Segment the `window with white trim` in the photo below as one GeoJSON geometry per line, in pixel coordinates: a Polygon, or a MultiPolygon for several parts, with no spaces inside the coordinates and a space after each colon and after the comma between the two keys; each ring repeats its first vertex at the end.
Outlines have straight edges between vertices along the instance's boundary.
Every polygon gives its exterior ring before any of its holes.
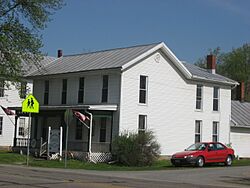
{"type": "Polygon", "coordinates": [[[144,133],[146,131],[147,125],[147,116],[145,115],[139,115],[138,122],[138,133],[141,134],[139,133],[144,133]]]}
{"type": "Polygon", "coordinates": [[[202,129],[202,121],[200,120],[196,120],[195,123],[195,143],[200,142],[201,142],[202,134],[201,135],[202,129]]]}
{"type": "Polygon", "coordinates": [[[4,97],[4,80],[0,80],[0,97],[4,97]]]}
{"type": "Polygon", "coordinates": [[[203,86],[198,84],[197,86],[196,93],[196,109],[202,110],[200,109],[202,109],[202,99],[203,95],[202,97],[203,92],[202,94],[203,90],[203,86]]]}
{"type": "Polygon", "coordinates": [[[62,93],[61,104],[66,104],[67,98],[67,79],[63,79],[62,82],[62,93]]]}
{"type": "Polygon", "coordinates": [[[48,105],[49,99],[49,80],[45,80],[44,85],[44,105],[48,105]]]}
{"type": "Polygon", "coordinates": [[[79,83],[78,98],[78,103],[82,104],[84,101],[84,84],[85,80],[84,77],[80,77],[79,79],[79,83]]]}
{"type": "Polygon", "coordinates": [[[105,117],[101,117],[100,122],[100,132],[99,141],[102,142],[106,142],[106,134],[107,130],[106,132],[107,126],[107,118],[105,117]]]}
{"type": "Polygon", "coordinates": [[[0,116],[0,135],[2,135],[3,125],[3,118],[4,117],[0,116]]]}
{"type": "Polygon", "coordinates": [[[27,94],[27,82],[21,82],[20,91],[20,98],[25,99],[27,94]]]}
{"type": "Polygon", "coordinates": [[[218,142],[219,140],[219,122],[214,121],[213,123],[212,132],[212,141],[214,142],[218,142]]]}
{"type": "Polygon", "coordinates": [[[213,92],[213,111],[219,111],[219,87],[214,87],[213,92]]]}
{"type": "Polygon", "coordinates": [[[19,121],[19,126],[18,135],[20,136],[24,136],[25,134],[25,118],[20,118],[19,121]]]}
{"type": "Polygon", "coordinates": [[[144,104],[148,103],[147,102],[147,85],[148,77],[146,76],[142,76],[141,74],[140,78],[140,82],[139,95],[139,103],[144,104]]]}

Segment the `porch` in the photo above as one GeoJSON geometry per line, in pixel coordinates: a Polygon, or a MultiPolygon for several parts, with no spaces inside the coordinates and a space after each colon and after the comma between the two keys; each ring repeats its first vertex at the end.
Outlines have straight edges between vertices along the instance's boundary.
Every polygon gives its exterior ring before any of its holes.
{"type": "MultiPolygon", "coordinates": [[[[66,109],[73,109],[82,113],[86,115],[86,109],[93,115],[92,125],[91,146],[91,153],[110,153],[112,140],[114,129],[114,123],[115,119],[114,114],[117,107],[116,105],[107,109],[100,105],[96,109],[88,107],[78,106],[63,107],[61,106],[49,106],[41,107],[39,114],[32,114],[31,132],[30,139],[30,152],[36,156],[49,155],[47,152],[49,147],[48,142],[48,131],[50,126],[51,130],[63,128],[63,150],[65,150],[66,142],[66,124],[64,118],[65,113],[66,109]]],[[[84,157],[89,150],[89,134],[90,130],[86,127],[90,125],[90,121],[85,122],[86,126],[73,116],[69,124],[68,129],[68,153],[75,154],[72,156],[80,156],[84,157]]],[[[26,151],[28,143],[28,138],[14,138],[14,146],[15,150],[21,149],[26,151]]]]}

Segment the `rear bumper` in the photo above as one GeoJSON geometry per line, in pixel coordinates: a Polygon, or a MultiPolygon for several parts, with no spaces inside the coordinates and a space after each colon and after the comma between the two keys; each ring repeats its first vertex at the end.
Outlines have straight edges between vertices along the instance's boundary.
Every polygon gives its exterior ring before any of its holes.
{"type": "Polygon", "coordinates": [[[196,158],[192,157],[193,158],[171,158],[171,163],[174,165],[183,165],[196,164],[196,158]]]}

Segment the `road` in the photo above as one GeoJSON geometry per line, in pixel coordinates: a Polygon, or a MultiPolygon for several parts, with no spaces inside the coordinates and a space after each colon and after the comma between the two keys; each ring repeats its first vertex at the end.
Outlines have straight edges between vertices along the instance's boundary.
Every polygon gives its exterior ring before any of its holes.
{"type": "Polygon", "coordinates": [[[200,168],[194,168],[170,170],[152,171],[95,171],[81,170],[59,169],[40,168],[20,166],[0,165],[0,187],[3,188],[7,187],[10,188],[24,187],[51,188],[94,188],[123,188],[127,187],[150,188],[158,188],[164,187],[179,188],[183,187],[188,188],[196,188],[229,187],[250,187],[250,166],[240,167],[222,167],[200,168]]]}

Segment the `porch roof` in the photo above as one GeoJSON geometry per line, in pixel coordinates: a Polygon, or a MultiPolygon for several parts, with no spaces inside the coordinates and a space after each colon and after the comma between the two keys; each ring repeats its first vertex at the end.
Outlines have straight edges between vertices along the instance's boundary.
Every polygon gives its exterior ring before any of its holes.
{"type": "MultiPolygon", "coordinates": [[[[107,111],[117,111],[117,104],[91,104],[87,105],[86,104],[82,105],[47,105],[49,106],[42,105],[39,107],[39,111],[51,111],[58,110],[75,109],[80,109],[93,110],[102,111],[100,110],[107,111]]],[[[21,111],[22,109],[22,107],[9,107],[9,109],[21,111]]]]}

